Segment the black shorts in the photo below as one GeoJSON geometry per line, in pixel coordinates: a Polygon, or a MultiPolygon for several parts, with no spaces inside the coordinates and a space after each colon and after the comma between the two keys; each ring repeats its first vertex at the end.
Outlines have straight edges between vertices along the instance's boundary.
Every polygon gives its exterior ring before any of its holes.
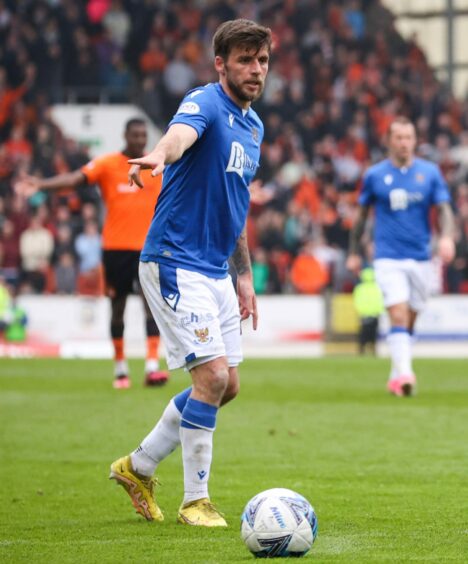
{"type": "Polygon", "coordinates": [[[140,251],[124,250],[103,250],[103,262],[106,290],[107,295],[112,298],[140,292],[138,272],[139,267],[140,251]]]}

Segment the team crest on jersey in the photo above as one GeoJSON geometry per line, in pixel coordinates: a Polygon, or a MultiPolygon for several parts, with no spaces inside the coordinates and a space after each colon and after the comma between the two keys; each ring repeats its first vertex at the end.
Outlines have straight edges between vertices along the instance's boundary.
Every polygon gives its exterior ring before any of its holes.
{"type": "Polygon", "coordinates": [[[253,126],[251,131],[253,140],[256,143],[258,143],[259,139],[259,132],[257,128],[254,127],[253,126]]]}
{"type": "Polygon", "coordinates": [[[415,181],[420,184],[422,184],[424,182],[425,178],[424,174],[420,173],[417,173],[415,176],[415,181]]]}
{"type": "Polygon", "coordinates": [[[194,332],[197,338],[195,342],[201,344],[206,344],[212,341],[212,337],[209,337],[209,331],[208,327],[206,327],[202,329],[195,329],[194,332]]]}
{"type": "Polygon", "coordinates": [[[393,180],[393,176],[390,174],[388,174],[384,176],[384,183],[388,186],[392,184],[393,180]]]}

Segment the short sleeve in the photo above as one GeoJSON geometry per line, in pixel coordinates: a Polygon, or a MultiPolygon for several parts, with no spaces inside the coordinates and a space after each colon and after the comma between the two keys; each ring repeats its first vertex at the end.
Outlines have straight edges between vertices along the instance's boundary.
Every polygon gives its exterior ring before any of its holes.
{"type": "Polygon", "coordinates": [[[99,182],[102,172],[105,160],[105,158],[96,158],[89,162],[81,168],[81,171],[85,176],[87,180],[88,184],[94,184],[99,182]]]}
{"type": "Polygon", "coordinates": [[[375,199],[373,188],[373,178],[369,171],[364,176],[362,185],[361,192],[358,199],[358,204],[363,207],[367,207],[373,204],[375,199]]]}
{"type": "Polygon", "coordinates": [[[184,97],[176,113],[169,124],[169,126],[180,123],[188,125],[194,128],[197,132],[199,139],[204,132],[213,121],[217,112],[217,101],[210,90],[206,88],[201,88],[190,92],[184,97]]]}
{"type": "Polygon", "coordinates": [[[449,202],[451,199],[449,191],[446,183],[438,166],[434,167],[434,175],[432,185],[432,200],[434,204],[437,204],[445,202],[449,202]]]}
{"type": "Polygon", "coordinates": [[[259,144],[261,145],[263,143],[264,135],[264,127],[262,122],[260,122],[260,127],[259,144]]]}

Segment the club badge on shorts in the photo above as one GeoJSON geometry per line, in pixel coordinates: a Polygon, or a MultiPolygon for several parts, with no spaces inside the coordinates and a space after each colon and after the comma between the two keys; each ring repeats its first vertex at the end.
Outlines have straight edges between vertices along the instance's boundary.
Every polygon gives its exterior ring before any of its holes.
{"type": "Polygon", "coordinates": [[[213,339],[213,338],[209,336],[209,330],[207,326],[206,328],[200,329],[195,329],[194,332],[197,338],[194,342],[196,344],[205,344],[210,343],[213,339]]]}

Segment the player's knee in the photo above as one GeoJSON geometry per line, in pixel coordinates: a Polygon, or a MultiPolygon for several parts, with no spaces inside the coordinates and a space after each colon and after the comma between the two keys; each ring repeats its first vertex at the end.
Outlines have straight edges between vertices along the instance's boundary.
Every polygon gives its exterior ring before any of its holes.
{"type": "Polygon", "coordinates": [[[389,315],[390,317],[391,325],[395,327],[408,327],[409,319],[409,314],[408,307],[402,304],[398,304],[398,305],[388,308],[389,315]]]}
{"type": "Polygon", "coordinates": [[[214,364],[209,364],[204,366],[203,371],[203,383],[212,398],[213,397],[222,398],[226,390],[229,379],[229,373],[227,368],[225,367],[214,364]]]}
{"type": "Polygon", "coordinates": [[[222,405],[224,405],[235,398],[238,395],[240,388],[239,380],[237,379],[233,381],[231,380],[229,381],[225,391],[224,394],[222,401],[222,405]]]}
{"type": "Polygon", "coordinates": [[[403,312],[397,312],[392,315],[391,320],[392,326],[397,327],[407,327],[408,323],[408,319],[406,314],[403,312]]]}

